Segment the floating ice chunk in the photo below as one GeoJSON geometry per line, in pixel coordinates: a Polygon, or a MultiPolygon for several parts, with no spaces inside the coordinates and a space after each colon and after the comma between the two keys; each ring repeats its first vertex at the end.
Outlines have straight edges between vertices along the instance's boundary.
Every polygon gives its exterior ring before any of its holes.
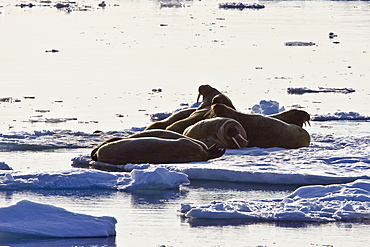
{"type": "Polygon", "coordinates": [[[72,170],[48,171],[7,171],[0,174],[0,189],[10,189],[8,188],[17,189],[117,189],[118,180],[121,180],[125,177],[131,178],[129,174],[121,173],[109,173],[96,170],[78,169],[70,169],[72,170]]]}
{"type": "Polygon", "coordinates": [[[182,3],[177,1],[171,2],[166,2],[160,1],[159,4],[160,2],[160,7],[163,8],[165,7],[170,8],[180,8],[186,6],[182,3]]]}
{"type": "Polygon", "coordinates": [[[311,89],[306,87],[302,87],[300,88],[288,88],[287,90],[288,94],[295,94],[314,93],[345,93],[343,94],[351,93],[355,92],[355,90],[351,88],[332,88],[318,87],[318,89],[311,89]]]}
{"type": "Polygon", "coordinates": [[[10,166],[3,162],[0,162],[0,170],[12,170],[12,168],[10,166]]]}
{"type": "Polygon", "coordinates": [[[236,199],[225,201],[215,201],[203,206],[194,206],[186,204],[181,205],[180,211],[187,217],[209,219],[246,219],[257,220],[288,221],[307,221],[318,222],[341,221],[355,221],[359,220],[370,219],[370,180],[358,180],[354,182],[346,184],[340,184],[324,186],[306,186],[299,188],[291,194],[284,198],[272,200],[250,200],[236,199]]]}
{"type": "Polygon", "coordinates": [[[144,170],[136,170],[136,169],[131,172],[132,179],[133,179],[131,183],[127,185],[120,187],[120,189],[125,190],[149,189],[171,189],[178,188],[182,184],[191,184],[186,174],[178,172],[170,171],[164,168],[155,167],[144,170]]]}
{"type": "Polygon", "coordinates": [[[219,8],[228,9],[261,9],[265,8],[265,5],[257,3],[253,3],[249,4],[250,3],[234,2],[228,2],[224,3],[219,3],[219,8]]]}
{"type": "Polygon", "coordinates": [[[269,101],[265,100],[261,100],[260,102],[252,107],[252,109],[251,113],[254,114],[258,114],[269,115],[278,113],[285,110],[285,108],[283,107],[279,107],[279,102],[271,100],[269,101]]]}
{"type": "Polygon", "coordinates": [[[114,172],[107,172],[89,169],[75,169],[59,171],[45,171],[41,172],[37,171],[9,171],[0,173],[0,189],[87,189],[98,189],[121,190],[150,189],[173,189],[177,188],[182,184],[190,183],[186,175],[182,173],[170,171],[164,168],[154,167],[147,170],[134,170],[130,173],[114,172]]]}
{"type": "Polygon", "coordinates": [[[285,46],[312,46],[317,45],[313,42],[307,42],[297,41],[294,41],[290,42],[285,42],[285,46]]]}
{"type": "Polygon", "coordinates": [[[26,200],[22,200],[14,205],[8,207],[0,208],[0,231],[16,234],[25,234],[37,237],[56,237],[60,238],[83,237],[106,237],[116,235],[115,226],[117,222],[115,218],[107,216],[98,217],[70,212],[62,208],[46,204],[37,203],[26,200]]]}
{"type": "Polygon", "coordinates": [[[312,121],[324,121],[343,120],[370,120],[370,116],[364,116],[357,112],[334,112],[336,113],[331,113],[320,115],[316,114],[312,116],[312,121]]]}

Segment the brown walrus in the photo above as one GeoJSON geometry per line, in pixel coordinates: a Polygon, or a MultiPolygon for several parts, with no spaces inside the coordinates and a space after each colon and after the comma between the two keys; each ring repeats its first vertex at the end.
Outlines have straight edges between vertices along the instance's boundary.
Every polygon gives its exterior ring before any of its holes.
{"type": "MultiPolygon", "coordinates": [[[[91,152],[90,156],[93,160],[97,161],[96,153],[98,149],[102,146],[106,144],[124,139],[131,138],[150,137],[154,137],[166,139],[174,139],[187,138],[186,136],[179,134],[175,132],[166,130],[157,129],[155,130],[149,130],[141,132],[136,133],[127,137],[113,137],[104,141],[95,147],[91,152]]],[[[198,140],[193,139],[191,140],[201,145],[202,145],[204,149],[208,148],[205,144],[198,140]]]]}
{"type": "MultiPolygon", "coordinates": [[[[212,103],[213,98],[217,95],[223,94],[216,89],[208,85],[201,85],[198,90],[199,92],[197,100],[198,102],[201,94],[203,98],[201,105],[188,117],[178,121],[170,125],[165,129],[169,130],[174,131],[178,133],[183,133],[183,132],[188,126],[192,125],[201,120],[205,119],[205,115],[209,110],[212,103]]],[[[227,102],[222,102],[225,104],[230,104],[232,105],[231,101],[225,96],[221,98],[224,101],[229,101],[227,102]]]]}
{"type": "Polygon", "coordinates": [[[224,117],[233,118],[241,124],[245,130],[249,140],[248,147],[255,147],[267,148],[271,147],[292,148],[308,147],[310,144],[310,136],[306,130],[295,124],[289,124],[275,118],[254,114],[245,114],[237,111],[223,104],[213,104],[208,116],[213,117],[224,117]]]}
{"type": "Polygon", "coordinates": [[[219,147],[224,148],[228,148],[235,149],[249,146],[248,145],[247,136],[245,131],[241,124],[235,120],[230,118],[219,117],[215,117],[210,119],[202,120],[193,125],[186,128],[183,134],[194,139],[200,140],[208,146],[215,144],[219,147]]]}
{"type": "Polygon", "coordinates": [[[193,141],[188,138],[172,139],[166,139],[154,137],[141,137],[139,138],[127,138],[105,144],[100,147],[95,154],[97,161],[111,164],[120,165],[130,163],[151,163],[155,164],[164,163],[181,163],[201,161],[205,161],[222,156],[225,152],[225,149],[220,149],[214,146],[208,149],[198,143],[193,141]]]}
{"type": "Polygon", "coordinates": [[[174,113],[165,119],[160,121],[157,121],[149,125],[145,130],[156,129],[166,129],[166,127],[182,119],[189,117],[196,109],[197,108],[188,108],[174,113]]]}

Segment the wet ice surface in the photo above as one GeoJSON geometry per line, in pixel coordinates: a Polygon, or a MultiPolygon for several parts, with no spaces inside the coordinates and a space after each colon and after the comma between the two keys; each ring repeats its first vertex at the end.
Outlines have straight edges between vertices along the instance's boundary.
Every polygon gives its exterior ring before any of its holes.
{"type": "Polygon", "coordinates": [[[321,186],[307,186],[301,187],[289,195],[281,199],[269,200],[244,200],[212,201],[209,205],[201,206],[193,206],[186,204],[181,205],[181,211],[186,217],[206,219],[241,219],[267,221],[295,221],[310,222],[345,221],[370,220],[370,182],[367,180],[358,180],[348,184],[321,186]]]}
{"type": "Polygon", "coordinates": [[[161,189],[178,189],[181,184],[189,184],[190,182],[185,174],[167,170],[166,168],[154,167],[150,169],[140,170],[134,170],[130,173],[111,173],[94,170],[78,169],[65,170],[47,171],[39,172],[41,171],[11,171],[3,173],[0,176],[1,189],[86,189],[101,189],[127,191],[146,189],[150,190],[161,189]]]}
{"type": "Polygon", "coordinates": [[[1,218],[0,227],[0,236],[12,235],[20,237],[24,235],[35,238],[40,237],[48,238],[97,237],[106,237],[116,235],[115,226],[117,222],[115,218],[111,217],[94,217],[89,215],[77,214],[51,205],[41,204],[26,200],[22,200],[16,204],[5,208],[0,208],[0,214],[1,218]]]}

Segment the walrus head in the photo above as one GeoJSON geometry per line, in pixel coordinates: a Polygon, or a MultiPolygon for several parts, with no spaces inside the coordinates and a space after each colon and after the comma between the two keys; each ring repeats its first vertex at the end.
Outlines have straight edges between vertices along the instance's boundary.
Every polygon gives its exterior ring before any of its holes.
{"type": "Polygon", "coordinates": [[[211,105],[219,103],[219,104],[223,104],[231,108],[236,109],[233,105],[231,101],[226,95],[222,94],[217,94],[219,95],[214,96],[212,100],[212,104],[211,105]]]}
{"type": "MultiPolygon", "coordinates": [[[[248,140],[246,140],[243,136],[239,129],[237,128],[235,124],[229,124],[226,128],[226,136],[232,140],[239,149],[243,147],[247,147],[248,145],[248,140]]],[[[246,135],[246,134],[243,128],[244,133],[243,134],[246,135]]]]}
{"type": "Polygon", "coordinates": [[[311,119],[309,114],[305,111],[295,109],[291,110],[295,112],[295,118],[294,116],[295,123],[293,123],[301,127],[307,123],[310,127],[310,122],[309,122],[311,119]]]}
{"type": "Polygon", "coordinates": [[[217,104],[213,104],[208,112],[203,115],[207,118],[220,117],[230,117],[230,109],[231,111],[235,111],[234,109],[225,105],[220,103],[215,103],[217,104]]]}
{"type": "Polygon", "coordinates": [[[292,109],[272,116],[283,121],[290,124],[294,124],[299,126],[302,127],[307,122],[310,127],[310,115],[305,111],[296,109],[292,109]]]}
{"type": "Polygon", "coordinates": [[[216,95],[221,94],[218,90],[214,88],[209,85],[201,85],[200,87],[199,85],[198,91],[199,93],[197,98],[197,102],[199,102],[199,99],[202,94],[203,98],[202,103],[198,108],[199,109],[206,108],[211,106],[212,100],[216,95]]]}
{"type": "Polygon", "coordinates": [[[225,154],[226,149],[224,148],[218,148],[216,144],[213,145],[208,149],[206,151],[208,154],[208,159],[212,159],[220,157],[225,154]]]}

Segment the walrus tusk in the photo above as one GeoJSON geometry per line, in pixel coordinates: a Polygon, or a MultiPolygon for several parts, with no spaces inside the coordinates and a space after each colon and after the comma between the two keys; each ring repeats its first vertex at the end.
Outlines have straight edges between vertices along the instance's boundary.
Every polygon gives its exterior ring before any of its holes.
{"type": "Polygon", "coordinates": [[[199,103],[199,99],[201,95],[200,92],[197,97],[197,103],[199,103]]]}
{"type": "Polygon", "coordinates": [[[234,137],[231,137],[234,142],[238,147],[240,150],[241,148],[241,147],[237,141],[234,137]]]}
{"type": "Polygon", "coordinates": [[[248,143],[248,139],[247,141],[241,134],[238,134],[238,135],[241,139],[247,143],[248,143]]]}
{"type": "Polygon", "coordinates": [[[306,121],[305,123],[304,121],[304,126],[306,126],[306,123],[309,125],[310,128],[311,126],[309,121],[306,121]]]}

